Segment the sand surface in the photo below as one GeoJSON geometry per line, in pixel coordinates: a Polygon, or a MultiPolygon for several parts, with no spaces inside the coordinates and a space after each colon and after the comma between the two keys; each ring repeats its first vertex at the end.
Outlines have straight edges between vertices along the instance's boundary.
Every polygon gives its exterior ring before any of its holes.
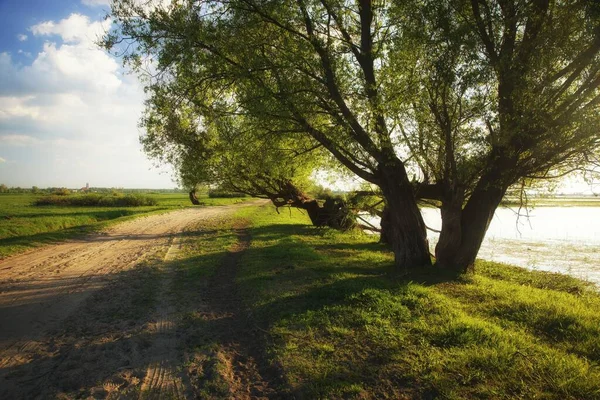
{"type": "MultiPolygon", "coordinates": [[[[173,266],[187,233],[202,226],[202,221],[230,214],[239,207],[253,202],[240,205],[220,207],[189,208],[164,214],[142,217],[111,227],[107,231],[12,257],[0,262],[0,398],[136,398],[190,398],[195,397],[181,372],[182,353],[181,334],[177,332],[177,307],[168,291],[176,273],[173,266]]],[[[214,292],[215,296],[231,290],[225,286],[214,292]]],[[[230,258],[223,267],[225,271],[232,266],[230,258]]],[[[225,273],[225,280],[233,280],[233,275],[225,273]]],[[[211,304],[209,292],[206,304],[211,304]]]]}

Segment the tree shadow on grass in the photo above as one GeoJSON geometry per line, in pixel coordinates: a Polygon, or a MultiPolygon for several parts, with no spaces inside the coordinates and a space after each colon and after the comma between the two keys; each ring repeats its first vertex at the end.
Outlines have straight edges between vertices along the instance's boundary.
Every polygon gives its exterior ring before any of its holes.
{"type": "MultiPolygon", "coordinates": [[[[265,336],[265,348],[274,348],[272,343],[280,343],[277,352],[286,352],[285,348],[289,345],[293,355],[295,346],[309,346],[314,351],[319,351],[320,334],[326,335],[320,339],[327,343],[330,334],[324,326],[340,324],[347,328],[352,326],[352,316],[348,316],[357,300],[366,292],[368,297],[375,291],[389,292],[392,296],[400,295],[413,283],[429,286],[456,280],[457,276],[453,273],[430,267],[412,271],[395,271],[393,263],[393,256],[388,248],[374,241],[367,243],[337,235],[329,243],[326,236],[317,240],[299,240],[298,236],[312,235],[311,228],[298,229],[294,224],[273,228],[267,226],[252,230],[253,235],[259,243],[257,247],[248,249],[242,262],[238,282],[247,304],[247,312],[262,332],[271,332],[276,337],[265,336]],[[261,240],[285,236],[289,238],[273,243],[261,240]],[[314,322],[314,331],[308,331],[314,322]]],[[[415,382],[401,378],[382,384],[378,382],[380,368],[395,368],[388,342],[375,341],[356,351],[357,364],[342,368],[336,376],[336,367],[320,377],[294,384],[294,389],[287,389],[291,394],[300,397],[352,397],[359,394],[352,392],[363,385],[382,388],[389,384],[387,391],[382,396],[410,397],[424,395],[426,399],[436,397],[426,391],[415,394],[415,382]],[[360,359],[362,353],[368,360],[360,359]]],[[[325,351],[313,360],[319,363],[339,363],[345,356],[338,357],[325,351]]],[[[373,318],[377,318],[378,310],[373,310],[373,318]]],[[[343,353],[353,351],[335,348],[343,353]]],[[[299,358],[298,363],[309,361],[299,358]]],[[[401,310],[404,306],[398,302],[398,306],[401,310]]],[[[389,295],[382,293],[382,299],[389,295]]],[[[361,311],[369,313],[368,308],[361,311]]]]}
{"type": "MultiPolygon", "coordinates": [[[[393,255],[388,247],[375,241],[365,243],[350,239],[343,243],[337,235],[335,242],[327,243],[325,238],[320,240],[318,244],[291,239],[264,247],[248,249],[244,259],[252,265],[253,270],[241,274],[239,280],[243,292],[247,294],[263,290],[263,296],[274,299],[251,312],[262,317],[268,325],[288,316],[334,305],[368,288],[386,290],[394,290],[409,283],[416,283],[428,286],[461,279],[455,272],[433,267],[427,267],[411,270],[397,271],[393,264],[393,255]]],[[[293,235],[307,237],[315,235],[315,227],[282,224],[251,229],[252,235],[261,241],[293,235]]]]}
{"type": "Polygon", "coordinates": [[[258,237],[262,240],[269,240],[285,238],[291,235],[306,237],[305,236],[323,235],[327,230],[327,228],[321,228],[309,225],[293,224],[275,224],[272,225],[256,227],[252,227],[250,231],[253,237],[258,237]]]}

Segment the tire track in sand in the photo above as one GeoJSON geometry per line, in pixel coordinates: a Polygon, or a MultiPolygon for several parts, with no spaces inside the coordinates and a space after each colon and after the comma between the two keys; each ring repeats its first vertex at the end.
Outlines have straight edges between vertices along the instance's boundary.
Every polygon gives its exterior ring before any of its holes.
{"type": "Polygon", "coordinates": [[[179,399],[185,399],[184,390],[181,380],[176,371],[179,357],[177,350],[177,338],[175,334],[175,322],[176,310],[169,298],[167,291],[171,286],[173,277],[173,266],[171,262],[177,259],[181,246],[181,238],[176,237],[166,253],[164,260],[168,263],[166,269],[159,294],[159,305],[155,313],[154,322],[151,323],[150,329],[155,339],[150,350],[149,363],[141,388],[139,399],[158,399],[162,398],[179,399]]]}

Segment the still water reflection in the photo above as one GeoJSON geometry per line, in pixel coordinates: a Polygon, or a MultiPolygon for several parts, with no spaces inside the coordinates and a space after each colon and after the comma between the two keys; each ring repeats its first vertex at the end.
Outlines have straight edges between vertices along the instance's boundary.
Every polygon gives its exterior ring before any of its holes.
{"type": "MultiPolygon", "coordinates": [[[[499,208],[496,212],[481,248],[478,257],[483,259],[507,263],[533,269],[564,273],[592,281],[600,286],[600,207],[538,207],[529,211],[528,216],[524,216],[525,211],[521,209],[521,215],[517,215],[517,209],[499,208]]],[[[426,225],[439,231],[441,225],[439,209],[423,208],[422,212],[426,225]]],[[[432,254],[438,239],[438,234],[428,230],[429,238],[432,254]]]]}
{"type": "MultiPolygon", "coordinates": [[[[593,281],[600,285],[600,207],[540,207],[530,210],[527,217],[523,209],[518,216],[516,209],[500,208],[496,211],[479,254],[482,259],[508,263],[532,269],[565,273],[593,281]]],[[[439,210],[428,208],[421,210],[427,225],[434,229],[440,229],[441,223],[439,210]]],[[[429,231],[428,234],[432,251],[439,237],[436,233],[429,231]]]]}

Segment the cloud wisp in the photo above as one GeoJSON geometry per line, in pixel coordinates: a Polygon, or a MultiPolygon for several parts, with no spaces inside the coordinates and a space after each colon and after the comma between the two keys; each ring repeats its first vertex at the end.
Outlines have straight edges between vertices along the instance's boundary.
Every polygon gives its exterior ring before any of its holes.
{"type": "Polygon", "coordinates": [[[94,44],[110,27],[110,21],[94,21],[82,14],[72,14],[66,18],[58,21],[44,21],[31,27],[30,31],[34,36],[47,39],[40,51],[32,57],[32,64],[24,66],[14,61],[10,53],[0,53],[0,75],[4,77],[0,83],[0,147],[7,152],[2,155],[16,161],[10,167],[0,170],[0,183],[19,185],[55,186],[58,179],[64,186],[79,185],[81,180],[94,181],[96,186],[173,187],[169,175],[159,175],[142,153],[138,139],[137,123],[143,109],[144,93],[136,77],[124,73],[119,61],[94,44]],[[36,170],[45,172],[36,176],[36,170]],[[42,174],[47,177],[40,181],[42,174]]]}
{"type": "Polygon", "coordinates": [[[110,0],[82,0],[81,3],[85,5],[94,7],[97,6],[109,6],[110,4],[110,0]]]}

